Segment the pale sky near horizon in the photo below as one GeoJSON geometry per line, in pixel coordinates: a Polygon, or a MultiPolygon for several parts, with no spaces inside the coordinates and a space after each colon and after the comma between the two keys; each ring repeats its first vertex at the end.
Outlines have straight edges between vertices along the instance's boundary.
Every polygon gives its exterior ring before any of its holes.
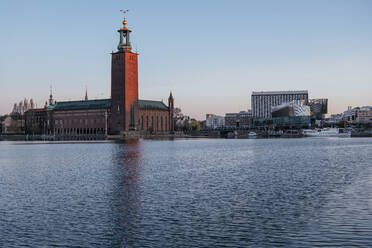
{"type": "Polygon", "coordinates": [[[0,114],[10,113],[14,103],[26,98],[33,98],[40,107],[48,98],[51,84],[56,101],[83,99],[87,85],[89,98],[110,98],[110,52],[116,49],[119,39],[117,31],[121,26],[122,16],[119,9],[130,9],[127,19],[132,32],[131,39],[133,48],[139,52],[139,94],[141,99],[167,100],[171,89],[175,98],[175,105],[180,107],[184,113],[200,120],[204,119],[206,113],[224,114],[228,112],[236,112],[250,108],[251,92],[269,90],[309,90],[309,98],[329,98],[329,113],[340,113],[350,106],[372,105],[372,1],[338,1],[334,0],[294,1],[107,1],[5,1],[0,2],[0,114]]]}

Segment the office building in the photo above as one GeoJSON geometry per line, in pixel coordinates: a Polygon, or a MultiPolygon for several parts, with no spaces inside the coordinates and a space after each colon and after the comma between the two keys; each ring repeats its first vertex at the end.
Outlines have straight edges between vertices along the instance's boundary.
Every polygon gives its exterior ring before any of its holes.
{"type": "Polygon", "coordinates": [[[300,91],[272,91],[252,92],[251,103],[252,110],[252,114],[254,119],[263,119],[263,120],[272,118],[272,107],[279,105],[283,103],[290,102],[294,100],[308,100],[308,90],[302,90],[300,91]]]}

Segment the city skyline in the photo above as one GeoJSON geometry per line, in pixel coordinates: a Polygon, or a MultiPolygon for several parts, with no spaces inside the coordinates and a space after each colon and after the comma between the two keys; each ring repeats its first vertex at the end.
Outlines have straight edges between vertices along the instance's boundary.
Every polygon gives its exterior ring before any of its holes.
{"type": "Polygon", "coordinates": [[[84,98],[86,85],[90,99],[110,97],[110,52],[115,50],[118,43],[117,31],[123,18],[118,9],[129,8],[128,24],[133,31],[132,42],[133,48],[139,52],[139,72],[140,98],[151,98],[166,102],[168,95],[163,93],[171,89],[174,93],[176,104],[186,114],[198,119],[204,119],[206,113],[224,114],[249,109],[252,91],[283,90],[309,90],[309,98],[329,98],[329,113],[340,113],[350,105],[354,106],[371,105],[372,75],[370,71],[372,58],[372,34],[370,30],[372,19],[369,14],[372,9],[372,3],[365,1],[343,1],[333,2],[313,1],[309,3],[264,1],[259,3],[249,2],[236,2],[232,5],[221,1],[212,4],[202,3],[195,5],[180,4],[174,5],[170,2],[140,4],[130,1],[124,7],[121,2],[84,4],[71,2],[55,3],[41,2],[16,4],[9,1],[1,9],[1,27],[7,36],[1,42],[0,79],[2,91],[0,99],[0,114],[10,113],[14,103],[27,98],[33,98],[40,108],[49,97],[49,86],[53,85],[55,98],[59,101],[84,98]]]}

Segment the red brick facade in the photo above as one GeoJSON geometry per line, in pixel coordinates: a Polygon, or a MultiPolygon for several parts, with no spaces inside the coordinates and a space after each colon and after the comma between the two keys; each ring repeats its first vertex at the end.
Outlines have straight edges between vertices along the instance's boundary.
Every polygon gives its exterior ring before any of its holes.
{"type": "Polygon", "coordinates": [[[138,54],[127,51],[112,53],[111,82],[111,118],[110,127],[111,133],[118,133],[132,129],[134,129],[133,116],[131,124],[131,115],[137,115],[134,112],[134,104],[138,99],[138,63],[137,58],[138,54]]]}
{"type": "Polygon", "coordinates": [[[138,130],[144,131],[165,132],[169,132],[170,128],[169,111],[159,110],[148,110],[144,109],[146,110],[140,110],[138,124],[139,122],[138,130]]]}

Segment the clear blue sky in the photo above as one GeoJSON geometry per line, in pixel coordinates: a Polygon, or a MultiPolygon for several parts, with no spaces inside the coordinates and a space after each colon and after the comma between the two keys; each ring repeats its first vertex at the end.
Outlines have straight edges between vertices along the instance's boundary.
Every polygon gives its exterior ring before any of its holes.
{"type": "Polygon", "coordinates": [[[139,76],[140,98],[166,100],[171,89],[174,93],[176,106],[180,106],[183,112],[202,120],[206,113],[224,114],[250,108],[251,91],[272,90],[297,90],[308,89],[310,98],[329,98],[329,113],[342,112],[347,106],[372,105],[372,1],[341,1],[337,0],[301,1],[263,1],[0,1],[0,115],[11,111],[13,103],[31,97],[40,105],[48,98],[51,83],[57,101],[83,98],[86,84],[90,98],[110,97],[110,52],[116,49],[119,37],[117,31],[123,19],[119,9],[130,9],[127,22],[132,30],[132,44],[139,52],[139,76]]]}

